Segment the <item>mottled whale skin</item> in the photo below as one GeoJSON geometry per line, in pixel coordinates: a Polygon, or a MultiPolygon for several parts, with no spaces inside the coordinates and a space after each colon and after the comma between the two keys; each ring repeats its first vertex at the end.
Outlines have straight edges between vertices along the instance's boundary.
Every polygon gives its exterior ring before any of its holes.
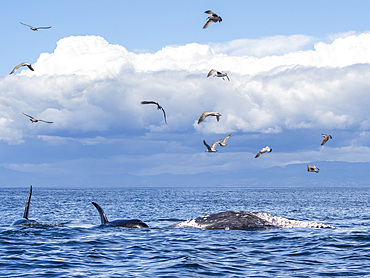
{"type": "Polygon", "coordinates": [[[36,223],[36,220],[30,219],[28,219],[29,209],[30,203],[32,192],[32,186],[30,186],[30,190],[27,201],[23,217],[22,219],[19,219],[13,222],[12,225],[12,226],[25,224],[32,223],[36,223]]]}
{"type": "Polygon", "coordinates": [[[93,202],[92,203],[96,208],[98,211],[100,215],[101,221],[101,225],[107,226],[111,226],[129,228],[141,228],[148,227],[148,225],[138,219],[133,219],[125,220],[121,219],[110,221],[109,222],[103,210],[97,203],[93,202]]]}
{"type": "Polygon", "coordinates": [[[279,228],[292,228],[296,227],[315,228],[334,228],[334,227],[320,223],[291,220],[281,217],[274,217],[267,213],[244,211],[225,211],[217,213],[199,217],[192,219],[173,225],[173,226],[178,228],[191,227],[207,230],[217,229],[232,230],[263,230],[279,228]]]}

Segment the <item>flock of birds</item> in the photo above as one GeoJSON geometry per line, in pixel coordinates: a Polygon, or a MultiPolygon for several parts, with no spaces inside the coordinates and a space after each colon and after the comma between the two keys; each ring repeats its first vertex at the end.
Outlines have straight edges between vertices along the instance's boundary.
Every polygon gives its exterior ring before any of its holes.
{"type": "MultiPolygon", "coordinates": [[[[214,142],[211,146],[203,139],[203,144],[207,147],[206,152],[214,153],[217,152],[216,148],[218,144],[223,147],[227,146],[226,142],[232,134],[230,134],[214,142]]],[[[222,22],[222,18],[211,10],[208,10],[203,13],[209,14],[211,15],[207,17],[207,21],[203,27],[204,30],[213,24],[218,22],[222,22]]],[[[230,81],[229,77],[227,73],[223,71],[219,71],[215,69],[211,69],[207,74],[207,78],[211,76],[216,77],[221,77],[224,81],[226,77],[229,82],[230,81]]],[[[222,115],[215,111],[211,112],[203,112],[198,120],[198,124],[202,123],[207,117],[212,116],[216,117],[218,123],[222,115]]],[[[157,106],[157,110],[161,110],[163,113],[165,123],[167,124],[167,120],[166,113],[164,109],[158,102],[154,101],[143,101],[140,103],[144,105],[148,104],[152,104],[157,106]]],[[[24,66],[28,67],[31,71],[35,71],[30,63],[22,63],[14,67],[10,74],[11,75],[20,68],[24,66]]],[[[263,154],[272,152],[272,148],[266,146],[260,150],[255,156],[255,159],[259,157],[263,154]]],[[[53,123],[53,122],[37,119],[29,115],[22,112],[25,116],[29,117],[32,123],[42,122],[47,123],[53,123]]],[[[317,173],[321,170],[317,166],[313,165],[307,165],[307,172],[313,172],[317,173]]],[[[40,29],[50,29],[52,26],[42,27],[34,27],[30,25],[19,22],[23,25],[28,26],[31,30],[36,31],[40,29]]],[[[322,146],[330,139],[332,139],[332,135],[322,134],[324,138],[320,146],[322,146]]]]}
{"type": "MultiPolygon", "coordinates": [[[[214,153],[217,152],[216,147],[219,145],[223,147],[227,146],[226,142],[232,134],[230,134],[225,137],[213,142],[211,146],[203,139],[203,144],[207,147],[206,152],[214,153]]],[[[207,28],[214,23],[221,22],[222,18],[211,10],[208,10],[204,13],[210,14],[205,25],[204,24],[203,29],[207,28]]],[[[221,77],[224,81],[226,77],[229,82],[230,81],[229,77],[227,73],[223,71],[219,71],[215,69],[211,69],[207,74],[207,78],[211,76],[216,77],[221,77]]],[[[204,121],[207,117],[212,116],[216,117],[218,123],[220,119],[221,114],[215,111],[211,112],[203,112],[198,120],[198,124],[204,121]]],[[[163,111],[165,123],[167,124],[166,115],[165,111],[162,106],[158,103],[154,101],[142,101],[141,104],[153,104],[157,105],[157,109],[163,111]]],[[[255,159],[259,157],[263,154],[272,152],[272,148],[266,146],[260,150],[255,156],[255,159]]],[[[307,165],[307,172],[313,172],[317,173],[321,170],[317,166],[313,165],[307,165]]],[[[320,146],[322,146],[330,139],[332,139],[332,135],[322,134],[324,138],[320,146]]]]}

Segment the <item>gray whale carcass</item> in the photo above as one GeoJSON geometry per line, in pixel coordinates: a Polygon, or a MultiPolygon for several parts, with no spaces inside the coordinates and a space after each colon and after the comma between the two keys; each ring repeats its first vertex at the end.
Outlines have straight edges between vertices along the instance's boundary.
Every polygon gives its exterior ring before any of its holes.
{"type": "Polygon", "coordinates": [[[283,217],[274,217],[267,213],[244,211],[226,211],[203,216],[192,219],[173,225],[173,226],[177,228],[192,227],[207,230],[215,229],[236,230],[264,230],[276,228],[292,228],[296,227],[315,228],[334,228],[333,226],[321,224],[321,223],[290,220],[283,217]]]}
{"type": "Polygon", "coordinates": [[[29,209],[30,203],[32,192],[32,186],[30,186],[30,189],[26,205],[25,210],[23,216],[23,218],[17,220],[12,223],[12,226],[16,225],[20,225],[30,223],[36,223],[36,220],[30,219],[28,219],[29,209]]]}
{"type": "Polygon", "coordinates": [[[96,208],[98,211],[100,215],[101,221],[101,225],[111,226],[129,228],[139,228],[148,227],[148,225],[138,219],[133,219],[125,220],[121,219],[110,221],[109,222],[103,210],[97,203],[93,202],[92,203],[96,208]]]}

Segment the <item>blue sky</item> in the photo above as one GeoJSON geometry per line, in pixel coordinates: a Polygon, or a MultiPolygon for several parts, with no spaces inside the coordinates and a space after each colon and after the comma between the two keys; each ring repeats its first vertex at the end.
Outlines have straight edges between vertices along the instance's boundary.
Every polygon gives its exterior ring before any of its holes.
{"type": "Polygon", "coordinates": [[[364,1],[230,1],[74,1],[19,1],[2,5],[2,16],[0,80],[0,186],[151,186],[181,186],[210,185],[227,186],[308,185],[367,184],[370,163],[369,132],[370,46],[369,19],[370,3],[364,1]],[[205,153],[203,139],[210,143],[230,134],[229,145],[215,154],[205,153]],[[207,15],[203,12],[209,8],[223,17],[223,21],[203,30],[207,15]],[[157,100],[168,114],[168,126],[163,121],[162,114],[152,106],[141,106],[140,100],[157,100]],[[219,111],[222,115],[220,123],[209,117],[200,125],[195,123],[203,111],[219,111]],[[231,82],[216,78],[205,78],[211,68],[228,71],[231,82]],[[9,77],[12,67],[22,62],[30,62],[36,70],[21,69],[9,77]],[[21,112],[55,122],[49,125],[42,123],[32,124],[21,112]],[[274,151],[254,160],[254,155],[268,144],[274,151]],[[32,31],[18,22],[39,26],[53,26],[48,30],[32,31]],[[306,164],[315,164],[322,170],[319,174],[307,173],[306,164]],[[321,147],[321,133],[330,133],[334,138],[321,147]]]}

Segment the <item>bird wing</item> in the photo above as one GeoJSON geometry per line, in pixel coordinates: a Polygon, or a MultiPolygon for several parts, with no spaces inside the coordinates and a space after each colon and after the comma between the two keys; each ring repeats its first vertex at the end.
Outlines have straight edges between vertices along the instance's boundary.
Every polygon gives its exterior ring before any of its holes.
{"type": "Polygon", "coordinates": [[[32,118],[30,119],[35,119],[35,118],[29,115],[24,113],[25,112],[21,112],[26,116],[32,118]]]}
{"type": "Polygon", "coordinates": [[[222,115],[219,114],[215,115],[217,120],[218,123],[220,119],[220,116],[222,115]]]}
{"type": "Polygon", "coordinates": [[[326,135],[321,144],[322,147],[329,139],[329,137],[327,136],[326,135]]]}
{"type": "Polygon", "coordinates": [[[203,112],[198,121],[198,125],[199,124],[208,116],[209,116],[207,112],[203,112]]]}
{"type": "Polygon", "coordinates": [[[164,109],[162,108],[164,107],[159,108],[163,111],[165,123],[167,124],[166,118],[166,114],[164,109]]]}
{"type": "Polygon", "coordinates": [[[214,69],[211,69],[207,75],[207,77],[209,77],[215,73],[216,72],[218,71],[214,69]]]}
{"type": "Polygon", "coordinates": [[[27,26],[31,28],[35,28],[34,27],[27,24],[25,24],[21,22],[20,21],[21,24],[27,26]]]}
{"type": "Polygon", "coordinates": [[[218,140],[213,143],[211,148],[214,150],[217,145],[222,139],[222,138],[218,140]]]}
{"type": "Polygon", "coordinates": [[[204,26],[203,25],[203,29],[206,29],[207,28],[214,23],[215,23],[215,21],[211,19],[208,19],[208,20],[204,26]]]}
{"type": "Polygon", "coordinates": [[[25,63],[22,63],[20,64],[15,67],[14,68],[11,72],[10,74],[12,74],[21,67],[25,65],[25,63]]]}
{"type": "Polygon", "coordinates": [[[50,26],[46,26],[48,27],[35,27],[38,29],[48,29],[52,27],[50,26]]]}
{"type": "Polygon", "coordinates": [[[159,105],[157,102],[153,101],[142,101],[141,104],[154,104],[159,105]]]}
{"type": "Polygon", "coordinates": [[[34,70],[31,64],[25,64],[31,71],[35,71],[34,70]]]}
{"type": "Polygon", "coordinates": [[[208,150],[211,150],[211,147],[207,144],[205,140],[203,140],[204,145],[206,146],[208,150]]]}
{"type": "Polygon", "coordinates": [[[52,122],[51,122],[43,120],[37,120],[39,121],[47,123],[54,123],[52,122]]]}
{"type": "Polygon", "coordinates": [[[224,138],[222,142],[224,144],[225,144],[227,140],[231,135],[230,133],[229,135],[224,138]]]}
{"type": "Polygon", "coordinates": [[[219,16],[217,14],[210,10],[208,10],[203,13],[211,14],[215,16],[219,16]]]}
{"type": "Polygon", "coordinates": [[[228,80],[229,82],[230,80],[227,74],[226,75],[226,76],[228,80]]]}
{"type": "Polygon", "coordinates": [[[261,155],[261,151],[260,151],[256,154],[255,158],[257,158],[261,155]]]}

